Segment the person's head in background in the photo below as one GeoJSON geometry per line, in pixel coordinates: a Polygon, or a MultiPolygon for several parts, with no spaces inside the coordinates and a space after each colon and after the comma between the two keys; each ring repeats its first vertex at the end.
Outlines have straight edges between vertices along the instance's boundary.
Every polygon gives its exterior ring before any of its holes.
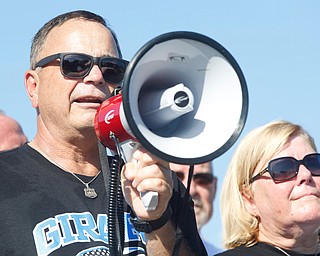
{"type": "Polygon", "coordinates": [[[22,145],[26,142],[27,142],[27,138],[18,122],[12,118],[8,116],[2,111],[0,109],[0,152],[16,148],[22,145]]]}
{"type": "MultiPolygon", "coordinates": [[[[194,203],[194,207],[196,218],[197,226],[199,231],[207,223],[208,223],[213,213],[213,202],[215,197],[217,180],[213,173],[213,167],[212,162],[205,162],[207,163],[199,164],[194,166],[193,177],[190,186],[190,195],[192,196],[194,203]]],[[[175,171],[178,177],[187,188],[188,175],[190,167],[189,165],[185,165],[170,163],[171,170],[175,171]]]]}

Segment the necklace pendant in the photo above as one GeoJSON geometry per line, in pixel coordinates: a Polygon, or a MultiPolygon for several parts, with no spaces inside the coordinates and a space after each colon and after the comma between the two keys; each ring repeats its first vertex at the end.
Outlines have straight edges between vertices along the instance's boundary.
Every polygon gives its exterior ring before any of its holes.
{"type": "Polygon", "coordinates": [[[90,188],[88,185],[85,189],[84,187],[84,193],[86,197],[93,199],[97,197],[97,194],[94,188],[90,188]]]}

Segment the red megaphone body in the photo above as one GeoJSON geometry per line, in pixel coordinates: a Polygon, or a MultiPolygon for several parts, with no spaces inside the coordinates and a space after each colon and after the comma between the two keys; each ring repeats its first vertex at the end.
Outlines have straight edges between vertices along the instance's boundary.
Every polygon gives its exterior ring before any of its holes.
{"type": "Polygon", "coordinates": [[[122,112],[122,94],[120,93],[111,97],[103,102],[99,108],[95,116],[94,125],[97,136],[104,146],[116,152],[117,148],[115,142],[110,136],[112,133],[116,137],[119,143],[131,140],[137,141],[135,137],[133,137],[127,129],[128,129],[127,125],[122,123],[122,120],[126,120],[125,118],[121,118],[122,112]]]}

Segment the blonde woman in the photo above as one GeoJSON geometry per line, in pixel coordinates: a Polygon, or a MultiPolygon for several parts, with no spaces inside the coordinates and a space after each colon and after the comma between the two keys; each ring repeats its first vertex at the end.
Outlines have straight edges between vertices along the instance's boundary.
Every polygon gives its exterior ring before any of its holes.
{"type": "Polygon", "coordinates": [[[224,246],[229,250],[216,255],[243,255],[247,256],[254,255],[268,256],[301,255],[320,255],[319,245],[320,213],[320,155],[317,151],[313,138],[300,126],[284,121],[274,121],[252,131],[242,140],[232,159],[225,178],[221,193],[221,210],[224,233],[224,246]]]}

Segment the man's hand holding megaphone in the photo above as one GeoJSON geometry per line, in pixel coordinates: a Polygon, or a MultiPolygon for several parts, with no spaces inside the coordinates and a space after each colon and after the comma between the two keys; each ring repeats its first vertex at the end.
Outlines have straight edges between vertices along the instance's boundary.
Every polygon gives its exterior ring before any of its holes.
{"type": "Polygon", "coordinates": [[[167,162],[161,160],[145,150],[144,148],[140,148],[133,153],[133,161],[126,163],[123,168],[121,174],[121,181],[123,193],[126,200],[139,220],[147,221],[151,221],[159,219],[167,209],[169,201],[172,196],[173,186],[172,173],[167,162]],[[146,210],[142,201],[140,194],[147,191],[157,192],[158,196],[158,204],[155,210],[151,211],[146,210]]]}

